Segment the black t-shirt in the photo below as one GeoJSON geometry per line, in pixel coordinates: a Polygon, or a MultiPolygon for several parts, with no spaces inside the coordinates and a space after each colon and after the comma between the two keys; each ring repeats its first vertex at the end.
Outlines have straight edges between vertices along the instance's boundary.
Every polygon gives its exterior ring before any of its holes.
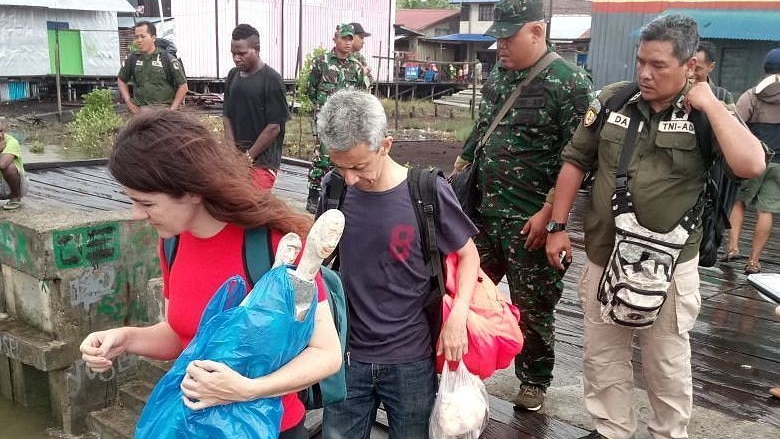
{"type": "Polygon", "coordinates": [[[228,76],[231,80],[227,83],[224,96],[223,115],[230,120],[236,145],[242,151],[248,150],[268,124],[280,124],[280,132],[273,144],[259,155],[256,159],[254,166],[269,169],[276,169],[280,167],[286,123],[290,116],[285,96],[286,90],[282,79],[278,72],[266,64],[259,70],[250,76],[242,77],[236,68],[232,69],[228,76]]]}

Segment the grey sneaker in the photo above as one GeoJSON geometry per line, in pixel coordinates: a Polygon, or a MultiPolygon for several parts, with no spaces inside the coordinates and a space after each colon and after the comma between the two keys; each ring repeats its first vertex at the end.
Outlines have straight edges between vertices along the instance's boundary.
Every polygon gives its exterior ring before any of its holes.
{"type": "Polygon", "coordinates": [[[530,384],[522,384],[517,395],[516,396],[513,401],[515,410],[538,411],[543,405],[545,394],[544,390],[538,386],[530,384]]]}
{"type": "Polygon", "coordinates": [[[596,430],[592,430],[588,435],[580,437],[579,439],[610,439],[605,436],[601,434],[596,430]]]}

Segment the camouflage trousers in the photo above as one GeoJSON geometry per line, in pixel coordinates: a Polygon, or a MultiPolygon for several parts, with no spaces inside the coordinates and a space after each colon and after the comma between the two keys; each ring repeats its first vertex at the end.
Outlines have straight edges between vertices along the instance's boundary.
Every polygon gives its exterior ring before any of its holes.
{"type": "Polygon", "coordinates": [[[563,291],[562,273],[548,264],[544,248],[533,251],[529,251],[524,248],[525,236],[520,234],[525,220],[483,216],[477,225],[480,231],[475,240],[481,259],[481,267],[496,284],[506,274],[512,302],[519,307],[521,313],[520,326],[526,341],[522,351],[515,359],[515,374],[522,383],[537,385],[545,389],[550,385],[555,360],[554,351],[554,311],[563,291]]]}
{"type": "Polygon", "coordinates": [[[314,154],[311,167],[308,174],[308,188],[311,190],[321,191],[321,179],[333,168],[328,151],[323,143],[319,141],[314,150],[314,154]]]}

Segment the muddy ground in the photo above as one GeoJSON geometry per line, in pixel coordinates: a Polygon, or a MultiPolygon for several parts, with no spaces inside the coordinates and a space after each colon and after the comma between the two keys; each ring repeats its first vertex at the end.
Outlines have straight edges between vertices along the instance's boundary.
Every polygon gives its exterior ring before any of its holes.
{"type": "MultiPolygon", "coordinates": [[[[417,129],[404,129],[405,117],[400,120],[399,130],[390,130],[396,141],[390,154],[401,164],[424,167],[431,166],[441,168],[446,174],[451,170],[455,159],[462,149],[462,143],[453,139],[451,135],[417,129]]],[[[48,144],[47,140],[60,141],[65,126],[58,121],[56,102],[46,101],[24,101],[26,102],[4,103],[0,104],[0,118],[4,118],[11,124],[11,131],[22,130],[28,137],[42,140],[48,144]]],[[[63,106],[63,118],[66,122],[72,119],[72,114],[80,108],[77,104],[65,102],[63,106]]],[[[284,154],[297,158],[310,159],[310,153],[306,151],[295,152],[291,147],[284,154]]],[[[417,125],[426,120],[435,121],[434,115],[418,115],[413,116],[417,125]]],[[[388,121],[391,129],[394,125],[394,120],[391,116],[388,121]]],[[[118,111],[125,111],[124,106],[118,104],[118,111]]],[[[191,110],[200,113],[196,106],[191,110]]],[[[294,118],[289,124],[296,123],[294,118]]],[[[215,112],[210,110],[210,114],[215,112]]]]}
{"type": "Polygon", "coordinates": [[[447,174],[452,168],[456,158],[462,150],[462,144],[456,141],[440,140],[435,140],[414,141],[405,141],[401,140],[394,142],[390,154],[398,163],[425,167],[430,166],[436,167],[442,170],[447,174]]]}

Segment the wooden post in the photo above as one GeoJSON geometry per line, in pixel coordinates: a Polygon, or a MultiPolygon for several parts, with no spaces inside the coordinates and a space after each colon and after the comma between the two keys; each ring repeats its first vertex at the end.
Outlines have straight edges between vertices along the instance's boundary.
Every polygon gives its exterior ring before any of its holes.
{"type": "Polygon", "coordinates": [[[59,22],[55,28],[55,76],[57,99],[57,106],[58,118],[59,122],[63,121],[62,107],[61,90],[61,58],[60,53],[59,30],[59,22]]]}
{"type": "Polygon", "coordinates": [[[476,99],[476,95],[477,77],[475,69],[476,62],[470,64],[471,66],[470,70],[471,70],[473,78],[472,83],[472,89],[471,110],[471,117],[473,121],[475,119],[476,99]]]}
{"type": "Polygon", "coordinates": [[[395,129],[398,130],[399,128],[399,97],[398,80],[397,78],[394,82],[395,94],[395,129]]]}
{"type": "MultiPolygon", "coordinates": [[[[376,77],[378,80],[381,69],[382,59],[381,56],[378,60],[378,64],[376,73],[376,77]]],[[[379,87],[375,85],[375,94],[378,99],[380,95],[379,87]]],[[[382,42],[380,39],[379,46],[379,52],[381,55],[382,51],[382,42]]],[[[389,61],[388,63],[388,70],[389,68],[389,61]]]]}

